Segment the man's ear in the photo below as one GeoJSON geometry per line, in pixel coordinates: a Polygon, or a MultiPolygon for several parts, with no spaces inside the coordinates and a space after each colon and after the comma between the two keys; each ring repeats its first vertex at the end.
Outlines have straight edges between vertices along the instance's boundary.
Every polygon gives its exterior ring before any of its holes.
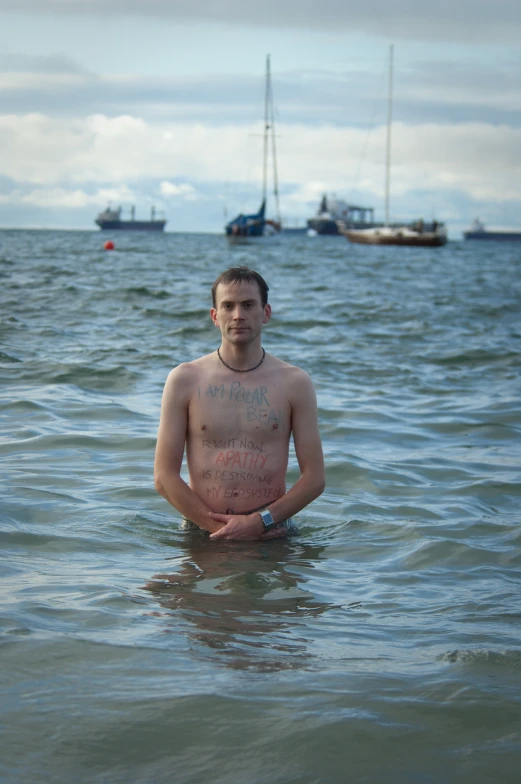
{"type": "Polygon", "coordinates": [[[211,308],[210,312],[210,316],[215,327],[218,327],[217,316],[217,312],[215,308],[211,308]]]}
{"type": "Polygon", "coordinates": [[[272,312],[271,306],[270,304],[266,304],[264,308],[264,316],[263,323],[265,324],[270,320],[272,312]]]}

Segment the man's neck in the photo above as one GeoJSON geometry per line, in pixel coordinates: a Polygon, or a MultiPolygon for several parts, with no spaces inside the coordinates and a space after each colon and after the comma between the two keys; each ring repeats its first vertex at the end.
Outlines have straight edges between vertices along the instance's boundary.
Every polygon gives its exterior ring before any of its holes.
{"type": "Polygon", "coordinates": [[[223,341],[218,350],[218,356],[221,363],[230,370],[237,372],[248,372],[257,368],[263,363],[265,356],[265,352],[259,341],[254,344],[242,346],[235,346],[223,341]]]}

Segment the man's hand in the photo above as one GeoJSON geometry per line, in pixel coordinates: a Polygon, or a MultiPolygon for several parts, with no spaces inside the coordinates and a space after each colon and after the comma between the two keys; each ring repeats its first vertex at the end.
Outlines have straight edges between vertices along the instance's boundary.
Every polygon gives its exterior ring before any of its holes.
{"type": "Polygon", "coordinates": [[[264,526],[259,514],[241,515],[232,515],[213,513],[208,514],[213,520],[224,524],[222,528],[210,535],[210,539],[215,540],[219,539],[232,540],[252,541],[260,539],[264,533],[264,526]]]}
{"type": "Polygon", "coordinates": [[[265,531],[262,520],[258,520],[259,516],[255,514],[247,515],[232,515],[213,513],[208,513],[212,519],[223,524],[223,527],[216,532],[210,535],[210,539],[215,539],[240,540],[245,541],[274,539],[287,537],[288,531],[286,527],[274,528],[265,531]]]}

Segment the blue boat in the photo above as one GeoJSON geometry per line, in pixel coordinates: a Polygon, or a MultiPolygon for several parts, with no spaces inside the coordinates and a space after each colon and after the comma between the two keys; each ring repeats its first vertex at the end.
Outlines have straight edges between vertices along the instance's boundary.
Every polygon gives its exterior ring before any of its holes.
{"type": "Polygon", "coordinates": [[[266,200],[263,200],[260,208],[257,213],[249,215],[240,214],[232,220],[225,226],[225,231],[228,238],[238,240],[264,236],[265,222],[265,214],[266,200]]]}

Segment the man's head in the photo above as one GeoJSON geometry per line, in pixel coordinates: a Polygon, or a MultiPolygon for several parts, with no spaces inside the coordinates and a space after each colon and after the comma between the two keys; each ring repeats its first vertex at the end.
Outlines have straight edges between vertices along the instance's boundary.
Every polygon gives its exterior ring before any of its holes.
{"type": "Polygon", "coordinates": [[[256,284],[259,290],[262,306],[265,307],[268,301],[268,293],[269,289],[266,282],[259,273],[245,266],[239,267],[232,267],[220,274],[212,286],[212,297],[213,307],[216,308],[217,298],[216,294],[217,288],[220,284],[226,285],[243,282],[256,284]]]}

